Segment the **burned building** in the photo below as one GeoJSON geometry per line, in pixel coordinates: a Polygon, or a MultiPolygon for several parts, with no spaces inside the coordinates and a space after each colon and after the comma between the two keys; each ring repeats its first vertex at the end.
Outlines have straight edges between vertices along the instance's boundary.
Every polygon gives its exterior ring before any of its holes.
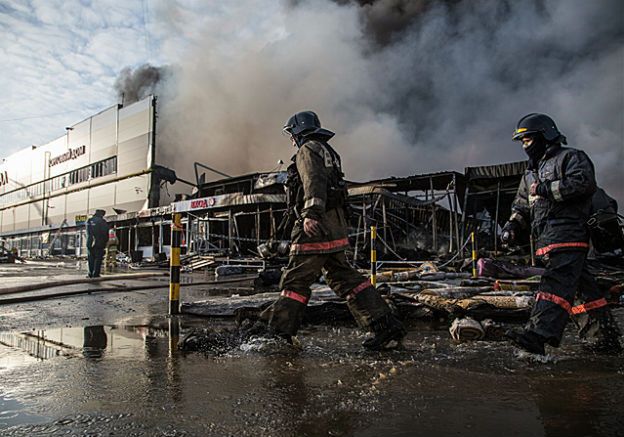
{"type": "MultiPolygon", "coordinates": [[[[456,251],[461,245],[463,236],[462,211],[465,188],[464,175],[456,172],[441,172],[400,178],[391,178],[362,182],[349,182],[350,214],[350,239],[353,250],[350,257],[363,265],[367,263],[370,250],[370,226],[375,225],[378,229],[381,258],[404,260],[456,251]]],[[[283,221],[286,211],[284,187],[286,172],[273,173],[251,174],[205,183],[198,176],[198,187],[192,198],[172,203],[172,210],[183,214],[187,245],[193,252],[204,253],[224,252],[238,256],[255,256],[258,245],[270,239],[281,241],[289,239],[289,227],[283,221]]]]}

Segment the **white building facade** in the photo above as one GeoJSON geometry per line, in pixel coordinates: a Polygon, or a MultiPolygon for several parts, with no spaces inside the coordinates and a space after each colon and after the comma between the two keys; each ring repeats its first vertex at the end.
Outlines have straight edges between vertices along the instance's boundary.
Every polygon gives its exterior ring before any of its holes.
{"type": "Polygon", "coordinates": [[[97,209],[104,209],[108,215],[130,214],[158,206],[160,197],[158,182],[153,180],[152,170],[155,163],[155,114],[156,98],[151,96],[127,106],[116,105],[67,128],[65,135],[47,144],[22,150],[7,157],[0,164],[0,236],[7,247],[16,248],[23,257],[50,254],[84,255],[84,221],[97,209]]]}

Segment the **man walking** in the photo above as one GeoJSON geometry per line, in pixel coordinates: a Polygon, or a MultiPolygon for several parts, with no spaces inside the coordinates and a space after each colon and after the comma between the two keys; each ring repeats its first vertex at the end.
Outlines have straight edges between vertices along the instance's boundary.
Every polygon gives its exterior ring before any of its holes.
{"type": "Polygon", "coordinates": [[[278,300],[263,313],[263,318],[268,321],[270,330],[289,341],[295,336],[301,324],[305,310],[311,294],[310,286],[323,274],[327,283],[336,294],[346,299],[348,307],[359,326],[372,332],[373,336],[364,341],[363,346],[371,350],[382,350],[395,341],[400,342],[406,333],[401,323],[391,312],[389,307],[370,282],[358,272],[347,262],[345,250],[349,245],[345,212],[347,205],[347,191],[341,167],[340,157],[327,141],[334,136],[333,132],[323,129],[316,114],[310,110],[293,115],[283,128],[283,132],[290,137],[292,143],[298,150],[289,169],[288,194],[288,203],[297,218],[291,234],[290,262],[282,276],[280,286],[282,291],[278,300]]]}
{"type": "Polygon", "coordinates": [[[592,196],[596,189],[594,167],[589,157],[582,151],[561,146],[568,143],[550,117],[543,114],[533,113],[523,117],[518,123],[512,139],[521,142],[529,158],[527,170],[520,184],[509,221],[505,224],[501,237],[504,243],[512,243],[520,229],[530,229],[536,241],[536,255],[542,257],[546,267],[529,321],[522,332],[510,331],[506,335],[517,346],[532,353],[545,354],[544,345],[559,346],[566,325],[570,316],[586,318],[586,322],[580,332],[582,337],[594,328],[598,329],[598,340],[594,345],[595,350],[605,352],[620,352],[619,331],[608,307],[608,303],[593,277],[587,270],[586,258],[589,247],[589,235],[587,223],[590,213],[592,196]],[[574,306],[575,296],[581,299],[584,303],[574,306]]]}

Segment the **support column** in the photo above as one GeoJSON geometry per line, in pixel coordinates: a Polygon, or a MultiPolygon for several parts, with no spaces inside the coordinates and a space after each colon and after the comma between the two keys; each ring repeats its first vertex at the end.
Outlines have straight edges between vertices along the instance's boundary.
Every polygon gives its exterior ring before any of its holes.
{"type": "Polygon", "coordinates": [[[177,213],[172,214],[171,231],[170,269],[170,282],[169,305],[169,314],[172,315],[179,314],[180,310],[180,249],[183,229],[181,222],[181,214],[177,213]]]}
{"type": "Polygon", "coordinates": [[[432,227],[433,243],[434,249],[437,253],[438,248],[437,233],[437,218],[435,200],[435,195],[434,190],[433,181],[432,177],[429,177],[430,186],[431,192],[431,198],[432,220],[432,227]]]}
{"type": "Polygon", "coordinates": [[[371,275],[370,280],[372,285],[376,288],[376,283],[377,261],[376,241],[377,237],[377,227],[373,225],[370,227],[371,235],[370,240],[371,244],[370,263],[370,267],[371,275]]]}

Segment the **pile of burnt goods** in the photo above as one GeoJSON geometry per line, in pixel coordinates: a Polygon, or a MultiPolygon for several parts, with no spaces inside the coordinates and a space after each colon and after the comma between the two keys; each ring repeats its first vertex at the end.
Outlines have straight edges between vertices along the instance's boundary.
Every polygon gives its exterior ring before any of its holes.
{"type": "MultiPolygon", "coordinates": [[[[500,259],[480,258],[476,264],[476,278],[471,273],[447,267],[438,267],[434,261],[419,262],[417,267],[381,271],[377,275],[377,288],[400,318],[405,322],[420,320],[440,322],[445,321],[449,324],[451,335],[456,341],[498,339],[502,337],[504,322],[522,322],[528,319],[544,268],[523,265],[500,259]]],[[[212,318],[234,318],[237,322],[258,320],[260,313],[273,303],[279,296],[277,285],[281,271],[275,266],[261,271],[255,281],[256,289],[261,291],[266,284],[270,284],[270,291],[247,295],[213,296],[203,301],[183,303],[182,313],[212,318]]],[[[335,295],[320,276],[319,282],[312,286],[312,293],[304,319],[304,324],[330,324],[355,325],[345,300],[335,295]]],[[[624,283],[624,266],[606,265],[595,260],[590,266],[601,287],[610,292],[610,302],[614,305],[619,305],[623,295],[624,283]]]]}
{"type": "MultiPolygon", "coordinates": [[[[155,257],[143,258],[140,251],[132,251],[131,256],[129,256],[124,253],[119,253],[117,260],[119,264],[126,265],[135,270],[166,269],[170,268],[170,261],[166,253],[158,253],[155,257]]],[[[202,271],[208,268],[214,267],[218,264],[216,256],[208,256],[195,253],[185,254],[180,256],[180,264],[184,272],[202,271]]]]}

